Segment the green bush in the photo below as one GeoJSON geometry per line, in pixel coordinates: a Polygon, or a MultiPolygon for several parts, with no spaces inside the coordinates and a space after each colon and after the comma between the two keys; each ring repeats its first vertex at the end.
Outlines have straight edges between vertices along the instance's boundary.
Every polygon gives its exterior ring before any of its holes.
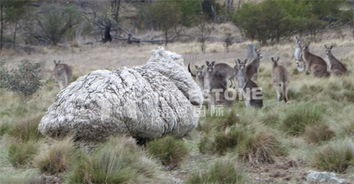
{"type": "Polygon", "coordinates": [[[198,184],[215,183],[240,184],[244,184],[248,183],[248,177],[244,171],[239,168],[235,165],[236,160],[219,160],[211,166],[211,167],[204,171],[197,171],[192,173],[188,178],[186,183],[189,184],[198,184]]]}
{"type": "Polygon", "coordinates": [[[4,68],[4,66],[0,64],[0,88],[5,88],[18,93],[24,96],[30,96],[36,92],[41,86],[40,67],[41,66],[37,63],[33,64],[26,60],[24,60],[18,65],[17,69],[14,69],[10,71],[4,68]]]}
{"type": "Polygon", "coordinates": [[[179,165],[181,161],[183,161],[188,154],[188,150],[186,146],[183,141],[175,138],[171,136],[167,136],[160,139],[157,139],[150,142],[147,145],[148,152],[154,157],[159,159],[162,163],[164,165],[174,165],[178,166],[179,165]]]}
{"type": "Polygon", "coordinates": [[[9,135],[20,140],[25,142],[30,140],[34,140],[34,141],[38,140],[43,137],[41,133],[38,130],[38,124],[40,123],[41,117],[41,116],[37,117],[32,119],[19,121],[14,123],[10,128],[8,132],[9,135]]]}
{"type": "Polygon", "coordinates": [[[119,138],[113,138],[90,154],[86,155],[82,154],[78,161],[74,163],[73,169],[69,173],[67,180],[67,183],[89,183],[98,184],[105,183],[109,184],[132,183],[161,183],[159,174],[156,164],[146,157],[144,152],[135,144],[135,140],[122,137],[119,138]]]}
{"type": "Polygon", "coordinates": [[[354,143],[350,140],[337,140],[339,141],[332,142],[322,146],[317,149],[310,157],[310,159],[312,163],[312,165],[318,169],[342,173],[346,171],[346,169],[350,166],[354,166],[354,143]]]}
{"type": "Polygon", "coordinates": [[[68,170],[69,167],[72,160],[73,160],[74,156],[75,149],[74,148],[74,144],[71,139],[68,138],[61,141],[58,141],[51,145],[47,148],[43,150],[35,157],[33,161],[33,165],[37,168],[43,173],[46,173],[54,175],[55,174],[61,173],[68,170]]]}
{"type": "Polygon", "coordinates": [[[298,135],[304,132],[307,125],[319,124],[322,123],[323,118],[324,110],[321,106],[308,103],[304,103],[306,104],[298,104],[288,107],[284,113],[283,116],[280,121],[282,130],[291,135],[298,135]]]}
{"type": "Polygon", "coordinates": [[[16,142],[10,143],[9,147],[8,148],[8,157],[11,164],[16,167],[23,166],[29,163],[35,155],[37,151],[38,147],[37,144],[31,141],[24,143],[20,142],[16,142]]]}

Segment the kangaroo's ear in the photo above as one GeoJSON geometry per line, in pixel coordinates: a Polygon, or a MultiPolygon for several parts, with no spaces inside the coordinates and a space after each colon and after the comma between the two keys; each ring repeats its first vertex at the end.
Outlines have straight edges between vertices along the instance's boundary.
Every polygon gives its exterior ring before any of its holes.
{"type": "Polygon", "coordinates": [[[335,46],[333,44],[332,44],[329,49],[331,49],[335,46]]]}
{"type": "Polygon", "coordinates": [[[248,61],[248,59],[245,59],[243,64],[246,64],[248,61]]]}
{"type": "Polygon", "coordinates": [[[215,65],[215,61],[213,61],[212,60],[211,65],[215,65]]]}
{"type": "Polygon", "coordinates": [[[204,69],[205,67],[205,65],[203,65],[199,68],[204,69]]]}
{"type": "Polygon", "coordinates": [[[324,45],[325,49],[328,49],[327,45],[324,45]]]}
{"type": "Polygon", "coordinates": [[[275,62],[275,61],[274,57],[271,57],[271,61],[274,62],[275,62]]]}
{"type": "Polygon", "coordinates": [[[56,60],[53,61],[55,65],[57,64],[56,60]]]}
{"type": "Polygon", "coordinates": [[[61,60],[57,60],[59,61],[56,63],[61,64],[61,60]]]}
{"type": "Polygon", "coordinates": [[[198,71],[199,67],[198,64],[197,66],[196,64],[195,67],[198,71]]]}
{"type": "Polygon", "coordinates": [[[276,60],[278,62],[280,58],[279,55],[276,60]]]}
{"type": "Polygon", "coordinates": [[[210,62],[208,61],[206,61],[206,65],[209,66],[210,64],[210,62]]]}
{"type": "Polygon", "coordinates": [[[241,64],[243,62],[239,59],[238,58],[236,64],[241,64]]]}

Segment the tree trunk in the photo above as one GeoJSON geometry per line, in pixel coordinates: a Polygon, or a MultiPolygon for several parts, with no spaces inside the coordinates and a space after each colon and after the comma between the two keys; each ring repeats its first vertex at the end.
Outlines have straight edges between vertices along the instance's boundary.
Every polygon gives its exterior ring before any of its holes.
{"type": "Polygon", "coordinates": [[[164,37],[165,35],[165,45],[167,48],[168,42],[168,30],[165,30],[164,35],[165,33],[164,37]]]}
{"type": "Polygon", "coordinates": [[[13,39],[14,49],[16,49],[16,45],[17,31],[18,23],[16,20],[15,25],[13,36],[13,39]]]}
{"type": "Polygon", "coordinates": [[[3,38],[4,22],[3,12],[4,10],[4,6],[2,3],[0,6],[0,28],[1,26],[0,31],[0,52],[3,48],[3,38]]]}

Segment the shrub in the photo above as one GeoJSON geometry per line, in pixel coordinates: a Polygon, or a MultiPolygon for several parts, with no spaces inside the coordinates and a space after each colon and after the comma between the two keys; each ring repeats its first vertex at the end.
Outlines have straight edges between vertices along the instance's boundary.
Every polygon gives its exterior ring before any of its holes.
{"type": "Polygon", "coordinates": [[[215,143],[214,141],[215,147],[215,153],[222,154],[224,154],[227,150],[235,148],[240,143],[241,143],[250,132],[249,130],[240,126],[232,126],[229,131],[216,133],[215,138],[215,143]]]}
{"type": "Polygon", "coordinates": [[[244,171],[239,168],[235,166],[235,160],[217,160],[211,167],[204,171],[197,171],[192,173],[189,177],[186,183],[189,184],[196,184],[215,183],[222,183],[243,184],[248,183],[247,181],[248,179],[244,171]]]}
{"type": "Polygon", "coordinates": [[[8,134],[13,137],[25,142],[31,140],[35,140],[33,141],[39,140],[42,136],[42,135],[38,130],[38,125],[41,119],[41,117],[40,116],[35,118],[27,120],[23,120],[15,123],[11,126],[9,131],[8,134]]]}
{"type": "Polygon", "coordinates": [[[188,152],[188,150],[186,146],[183,141],[175,138],[171,136],[166,136],[166,137],[149,142],[147,145],[148,150],[150,154],[161,161],[163,165],[174,165],[178,166],[183,159],[187,156],[188,152]]]}
{"type": "Polygon", "coordinates": [[[200,141],[198,145],[199,152],[204,154],[209,153],[213,153],[215,152],[215,148],[214,143],[215,142],[213,138],[207,134],[204,134],[200,140],[200,141]]]}
{"type": "Polygon", "coordinates": [[[321,123],[323,114],[324,114],[324,110],[320,106],[307,103],[303,104],[297,104],[290,107],[286,110],[282,118],[281,119],[281,128],[287,133],[291,135],[298,135],[304,132],[307,125],[317,124],[321,123]]]}
{"type": "Polygon", "coordinates": [[[73,141],[68,138],[63,140],[56,142],[41,152],[35,157],[33,161],[33,165],[38,168],[43,173],[55,174],[60,173],[67,171],[72,160],[75,152],[74,145],[73,141]]]}
{"type": "Polygon", "coordinates": [[[313,166],[319,169],[336,172],[341,172],[339,173],[345,172],[348,167],[354,165],[354,143],[350,140],[342,140],[340,141],[336,141],[322,146],[316,150],[310,158],[313,166]]]}
{"type": "Polygon", "coordinates": [[[11,126],[7,123],[4,123],[0,125],[0,136],[4,135],[5,134],[9,131],[10,127],[11,126]]]}
{"type": "Polygon", "coordinates": [[[284,153],[284,151],[281,145],[281,144],[275,136],[270,133],[264,132],[257,132],[257,133],[247,136],[241,143],[237,148],[236,150],[239,154],[239,155],[242,159],[254,164],[263,163],[273,163],[274,161],[274,157],[280,155],[284,153]]]}
{"type": "Polygon", "coordinates": [[[146,157],[144,152],[135,144],[135,140],[122,137],[118,138],[113,138],[89,155],[82,155],[74,165],[73,169],[69,172],[68,183],[91,183],[95,184],[106,183],[113,183],[117,184],[122,183],[159,183],[160,179],[156,165],[151,160],[146,157]]]}
{"type": "Polygon", "coordinates": [[[16,167],[23,166],[29,163],[37,152],[37,144],[31,141],[24,143],[20,143],[16,142],[10,144],[8,150],[8,157],[11,164],[16,167]]]}
{"type": "Polygon", "coordinates": [[[330,140],[333,136],[334,138],[335,134],[327,125],[323,124],[318,124],[320,125],[310,125],[306,126],[304,134],[306,141],[310,143],[321,143],[319,142],[330,140]]]}
{"type": "Polygon", "coordinates": [[[30,96],[36,92],[41,86],[40,69],[40,65],[37,63],[33,64],[26,60],[24,60],[18,65],[17,69],[14,69],[10,71],[7,71],[4,67],[3,69],[3,65],[0,65],[0,78],[0,88],[5,88],[23,95],[24,96],[30,96]]]}

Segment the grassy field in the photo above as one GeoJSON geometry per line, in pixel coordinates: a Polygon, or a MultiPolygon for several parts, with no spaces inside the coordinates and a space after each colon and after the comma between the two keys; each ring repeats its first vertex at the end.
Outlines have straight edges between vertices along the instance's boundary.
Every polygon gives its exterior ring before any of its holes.
{"type": "MultiPolygon", "coordinates": [[[[157,45],[123,46],[116,44],[69,48],[41,48],[31,55],[8,52],[2,58],[10,68],[23,59],[41,63],[43,68],[44,86],[28,100],[10,92],[0,88],[0,181],[7,183],[39,183],[39,177],[47,183],[90,183],[156,183],[223,183],[305,183],[306,172],[311,170],[338,172],[340,178],[344,178],[350,183],[354,183],[354,144],[353,140],[354,130],[354,75],[352,71],[348,76],[316,79],[311,75],[296,72],[295,65],[292,56],[294,43],[278,45],[261,48],[263,57],[257,83],[263,90],[265,101],[264,109],[245,109],[243,102],[237,102],[220,117],[207,116],[201,118],[199,127],[180,141],[170,137],[151,142],[144,147],[136,146],[130,138],[113,138],[102,144],[93,146],[73,143],[69,137],[63,140],[54,140],[42,137],[36,129],[41,117],[53,101],[59,90],[50,75],[54,59],[58,59],[73,66],[75,78],[96,69],[115,69],[143,64],[148,59],[151,50],[157,45]],[[271,56],[280,56],[280,63],[286,66],[290,74],[289,94],[290,102],[286,104],[276,102],[274,90],[271,85],[271,56]]],[[[218,62],[226,62],[233,65],[236,58],[245,58],[247,43],[235,44],[230,48],[230,52],[226,53],[222,43],[208,43],[207,52],[201,54],[198,43],[175,43],[169,45],[167,49],[183,55],[186,63],[201,64],[208,60],[214,60],[218,62]]],[[[325,42],[311,44],[311,50],[326,59],[323,44],[336,44],[333,54],[347,65],[351,72],[354,68],[354,40],[329,40],[325,42]]]]}

